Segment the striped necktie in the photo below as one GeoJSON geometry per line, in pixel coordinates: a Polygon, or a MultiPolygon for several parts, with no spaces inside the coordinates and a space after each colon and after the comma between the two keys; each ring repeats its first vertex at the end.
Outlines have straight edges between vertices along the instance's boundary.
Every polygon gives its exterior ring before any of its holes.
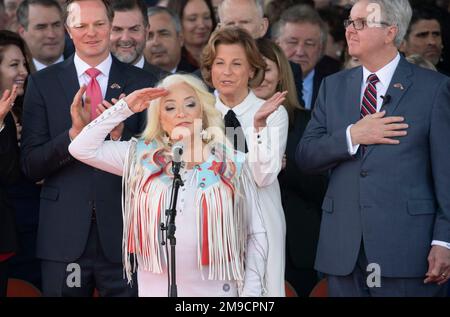
{"type": "Polygon", "coordinates": [[[374,74],[370,74],[368,78],[368,83],[364,92],[363,98],[361,106],[360,117],[363,118],[367,115],[376,113],[377,111],[377,92],[376,85],[379,81],[378,77],[374,74]]]}

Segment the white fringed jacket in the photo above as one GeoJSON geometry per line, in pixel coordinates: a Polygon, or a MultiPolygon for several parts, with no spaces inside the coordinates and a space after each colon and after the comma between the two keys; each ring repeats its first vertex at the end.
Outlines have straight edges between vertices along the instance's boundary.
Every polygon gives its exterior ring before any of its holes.
{"type": "MultiPolygon", "coordinates": [[[[218,281],[231,281],[231,291],[236,290],[240,296],[261,296],[266,293],[265,282],[267,255],[267,240],[256,187],[248,168],[245,155],[228,149],[222,145],[214,145],[207,160],[190,171],[192,181],[186,183],[185,187],[192,196],[189,217],[195,217],[195,227],[184,236],[177,236],[177,240],[184,239],[196,246],[196,252],[190,256],[195,258],[195,269],[189,256],[180,251],[184,258],[178,257],[177,276],[181,281],[178,286],[184,290],[180,295],[189,296],[224,296],[223,290],[215,291],[219,285],[228,285],[218,281]],[[206,268],[207,274],[206,282],[203,273],[206,268]]],[[[123,177],[123,191],[122,200],[124,229],[123,234],[123,255],[124,269],[129,282],[136,267],[132,263],[138,265],[138,287],[140,296],[164,296],[167,285],[156,285],[167,281],[166,272],[167,257],[161,245],[160,223],[164,222],[165,212],[169,205],[172,183],[170,164],[171,160],[166,151],[157,146],[157,141],[146,142],[142,139],[133,139],[129,141],[105,141],[106,136],[116,126],[134,113],[128,107],[123,99],[88,125],[69,146],[70,153],[77,159],[89,165],[123,177]]],[[[177,248],[181,248],[183,243],[178,242],[177,248]]],[[[184,225],[177,221],[177,227],[184,225]]]]}

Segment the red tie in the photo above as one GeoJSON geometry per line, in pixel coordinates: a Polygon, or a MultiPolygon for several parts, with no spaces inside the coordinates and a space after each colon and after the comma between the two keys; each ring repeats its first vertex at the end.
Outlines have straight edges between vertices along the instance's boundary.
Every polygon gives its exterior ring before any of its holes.
{"type": "Polygon", "coordinates": [[[101,72],[95,68],[91,68],[87,70],[86,69],[86,74],[90,76],[91,79],[87,86],[86,90],[86,94],[90,97],[91,105],[91,120],[95,119],[98,115],[96,109],[97,111],[97,105],[103,102],[103,98],[100,86],[96,78],[101,72]]]}
{"type": "Polygon", "coordinates": [[[362,118],[366,116],[367,115],[376,113],[377,109],[377,92],[376,85],[379,81],[378,77],[374,74],[370,74],[368,78],[368,83],[364,92],[363,98],[361,106],[360,117],[362,118]]]}
{"type": "MultiPolygon", "coordinates": [[[[367,115],[376,113],[377,109],[377,92],[376,85],[379,81],[378,77],[374,74],[370,74],[368,78],[368,83],[364,92],[360,113],[360,118],[362,119],[367,115]]],[[[366,146],[361,144],[361,152],[363,157],[366,151],[366,146]]]]}

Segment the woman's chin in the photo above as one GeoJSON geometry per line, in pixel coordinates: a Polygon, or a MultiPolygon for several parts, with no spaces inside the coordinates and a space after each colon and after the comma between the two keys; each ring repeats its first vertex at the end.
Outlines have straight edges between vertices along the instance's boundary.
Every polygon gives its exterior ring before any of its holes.
{"type": "Polygon", "coordinates": [[[270,93],[263,89],[257,88],[253,90],[254,93],[258,98],[266,100],[270,98],[271,97],[270,93]]]}

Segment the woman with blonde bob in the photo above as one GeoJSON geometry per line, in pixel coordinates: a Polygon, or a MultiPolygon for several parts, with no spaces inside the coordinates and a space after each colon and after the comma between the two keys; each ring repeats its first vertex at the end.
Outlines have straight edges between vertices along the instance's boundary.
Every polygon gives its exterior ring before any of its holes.
{"type": "MultiPolygon", "coordinates": [[[[163,239],[159,225],[165,222],[165,210],[169,208],[173,177],[171,147],[176,142],[182,142],[184,149],[182,157],[184,164],[179,172],[184,184],[178,194],[176,223],[177,255],[176,275],[179,296],[214,296],[218,297],[261,296],[265,294],[265,274],[267,251],[267,239],[256,194],[256,187],[249,172],[244,154],[234,151],[228,144],[224,136],[221,115],[214,107],[215,99],[200,80],[193,76],[176,74],[167,77],[157,87],[138,90],[119,101],[86,127],[73,141],[69,147],[70,153],[79,160],[89,165],[123,177],[123,259],[126,276],[130,282],[132,274],[137,270],[139,296],[167,296],[167,265],[169,255],[165,253],[161,243],[163,239]],[[148,108],[148,124],[142,136],[128,141],[105,141],[105,138],[112,129],[128,117],[148,108]]],[[[82,121],[83,111],[89,111],[81,106],[81,98],[86,88],[82,87],[75,97],[71,114],[82,121]]]]}

